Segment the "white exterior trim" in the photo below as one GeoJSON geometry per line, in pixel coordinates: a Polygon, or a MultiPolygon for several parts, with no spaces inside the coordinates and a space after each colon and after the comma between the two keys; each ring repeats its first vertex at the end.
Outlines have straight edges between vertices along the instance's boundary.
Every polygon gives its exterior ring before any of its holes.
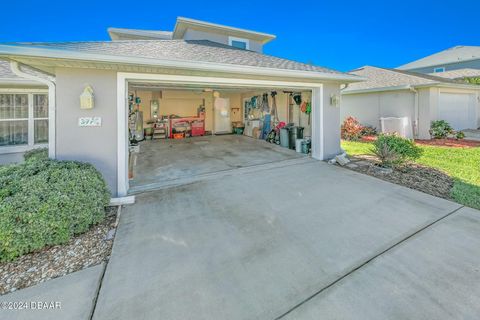
{"type": "Polygon", "coordinates": [[[33,149],[40,148],[44,148],[49,146],[45,143],[37,144],[34,143],[34,120],[48,120],[48,118],[34,118],[33,101],[33,96],[36,94],[44,94],[49,92],[45,89],[32,89],[34,90],[26,89],[0,88],[0,94],[28,94],[28,117],[26,118],[0,119],[0,121],[27,121],[28,125],[28,135],[27,144],[23,145],[1,146],[0,149],[0,154],[22,153],[33,149]]]}
{"type": "Polygon", "coordinates": [[[195,85],[202,84],[210,86],[235,87],[280,87],[295,88],[312,91],[312,112],[313,116],[312,127],[312,132],[316,130],[312,137],[312,157],[316,159],[323,160],[324,155],[323,146],[324,137],[323,112],[323,85],[320,83],[311,83],[280,81],[261,80],[249,79],[224,78],[168,75],[162,74],[154,74],[132,73],[118,72],[117,75],[117,180],[117,197],[127,196],[129,187],[128,174],[128,139],[127,90],[129,81],[150,81],[158,83],[185,85],[195,85]],[[318,129],[315,122],[320,119],[318,129]]]}
{"type": "Polygon", "coordinates": [[[319,87],[312,88],[312,119],[311,123],[312,139],[312,158],[319,160],[324,160],[324,130],[323,115],[324,109],[323,88],[323,84],[319,87]]]}
{"type": "Polygon", "coordinates": [[[33,89],[19,88],[0,88],[0,93],[20,94],[30,93],[35,94],[43,94],[48,93],[48,89],[39,89],[31,88],[33,89]]]}
{"type": "Polygon", "coordinates": [[[56,105],[56,91],[55,82],[36,76],[26,73],[20,70],[18,62],[14,61],[10,61],[10,65],[12,72],[21,77],[36,81],[44,84],[48,86],[48,136],[48,148],[49,158],[55,158],[56,154],[56,131],[55,133],[56,125],[55,121],[56,115],[55,116],[56,105]]]}
{"type": "Polygon", "coordinates": [[[250,43],[249,39],[242,38],[238,37],[229,36],[228,38],[228,42],[230,46],[232,46],[232,42],[235,41],[242,42],[246,43],[246,48],[244,49],[249,50],[250,48],[250,43]]]}

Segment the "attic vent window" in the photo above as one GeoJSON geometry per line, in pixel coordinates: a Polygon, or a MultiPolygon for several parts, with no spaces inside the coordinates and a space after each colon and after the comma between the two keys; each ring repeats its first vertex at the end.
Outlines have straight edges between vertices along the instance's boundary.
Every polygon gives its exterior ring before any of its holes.
{"type": "Polygon", "coordinates": [[[229,45],[236,48],[249,50],[249,40],[247,39],[233,37],[229,37],[229,45]]]}
{"type": "Polygon", "coordinates": [[[443,72],[445,72],[445,67],[436,67],[438,68],[434,68],[434,73],[443,72]]]}

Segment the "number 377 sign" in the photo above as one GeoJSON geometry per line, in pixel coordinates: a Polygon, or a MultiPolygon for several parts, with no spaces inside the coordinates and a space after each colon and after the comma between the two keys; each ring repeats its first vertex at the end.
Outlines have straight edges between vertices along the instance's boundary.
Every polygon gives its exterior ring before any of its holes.
{"type": "Polygon", "coordinates": [[[81,127],[96,127],[101,126],[101,117],[80,117],[78,121],[78,125],[81,127]]]}

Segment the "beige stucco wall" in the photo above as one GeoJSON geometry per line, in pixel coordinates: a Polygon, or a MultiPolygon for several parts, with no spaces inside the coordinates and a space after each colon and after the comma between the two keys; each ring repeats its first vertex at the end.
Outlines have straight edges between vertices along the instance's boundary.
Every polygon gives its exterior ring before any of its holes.
{"type": "Polygon", "coordinates": [[[57,101],[56,118],[56,157],[61,160],[76,160],[90,162],[100,171],[110,187],[112,194],[116,194],[117,178],[117,130],[116,97],[117,88],[116,77],[116,72],[112,71],[86,69],[56,68],[56,97],[57,101]],[[86,84],[92,85],[95,96],[95,107],[90,110],[80,110],[80,96],[86,84]],[[78,117],[102,117],[102,123],[101,127],[78,127],[78,117]]]}
{"type": "MultiPolygon", "coordinates": [[[[187,40],[208,40],[219,43],[229,45],[229,39],[228,35],[202,31],[198,30],[190,29],[185,30],[184,39],[187,40]]],[[[262,52],[264,46],[260,42],[250,39],[249,40],[249,50],[258,52],[262,52]]]]}
{"type": "Polygon", "coordinates": [[[370,125],[380,130],[380,117],[408,117],[412,124],[415,117],[415,95],[413,92],[406,90],[401,91],[377,92],[371,93],[349,94],[344,94],[342,97],[341,110],[341,122],[350,115],[356,118],[364,125],[370,125]]]}
{"type": "MultiPolygon", "coordinates": [[[[380,130],[379,117],[409,117],[410,123],[414,124],[415,116],[415,92],[407,90],[400,91],[378,92],[353,94],[345,94],[342,96],[341,117],[342,121],[348,116],[354,116],[363,124],[373,126],[380,130]]],[[[434,120],[449,120],[447,119],[439,119],[438,114],[439,97],[441,93],[449,93],[468,94],[473,96],[475,101],[476,118],[477,126],[480,126],[480,103],[478,97],[479,91],[466,89],[454,88],[429,87],[416,89],[418,93],[418,122],[417,137],[421,139],[430,139],[430,123],[434,120]]]]}
{"type": "Polygon", "coordinates": [[[323,93],[322,97],[323,107],[323,114],[321,114],[321,119],[324,128],[323,132],[324,134],[323,139],[324,157],[327,159],[333,157],[341,152],[340,141],[340,116],[341,104],[338,106],[331,105],[330,101],[332,96],[340,96],[340,85],[337,83],[325,83],[323,86],[323,93]]]}

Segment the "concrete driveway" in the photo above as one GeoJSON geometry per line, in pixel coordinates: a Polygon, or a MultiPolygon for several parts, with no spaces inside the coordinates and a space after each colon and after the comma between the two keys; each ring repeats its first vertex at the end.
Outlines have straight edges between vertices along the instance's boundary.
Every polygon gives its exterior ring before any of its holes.
{"type": "Polygon", "coordinates": [[[111,258],[105,273],[94,313],[93,319],[319,319],[373,319],[442,318],[441,311],[447,309],[444,319],[464,318],[480,312],[479,266],[480,262],[480,224],[478,211],[462,208],[457,204],[347,170],[312,160],[244,172],[240,175],[233,174],[137,196],[137,203],[123,211],[111,258]]]}

